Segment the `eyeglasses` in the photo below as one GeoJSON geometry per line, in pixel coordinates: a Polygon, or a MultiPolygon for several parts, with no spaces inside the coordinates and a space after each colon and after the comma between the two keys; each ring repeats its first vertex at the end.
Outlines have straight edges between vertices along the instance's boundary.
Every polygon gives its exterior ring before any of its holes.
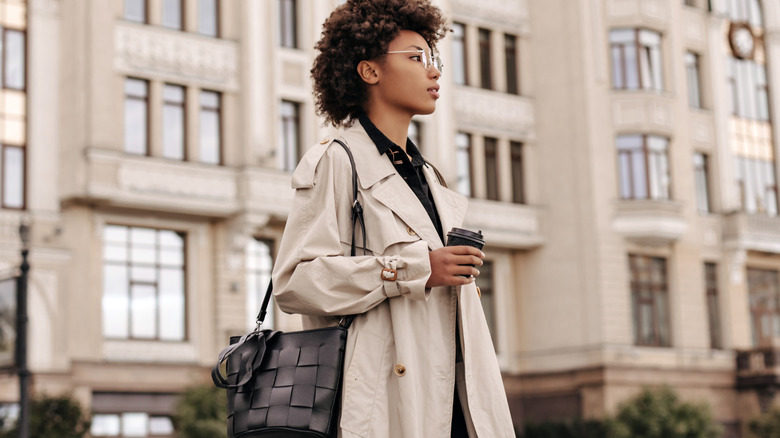
{"type": "Polygon", "coordinates": [[[443,64],[440,59],[438,55],[434,55],[432,51],[427,51],[423,49],[417,50],[395,51],[390,51],[386,52],[387,54],[410,53],[416,53],[420,54],[419,58],[419,62],[421,62],[425,70],[428,71],[435,66],[438,71],[442,72],[443,68],[443,64]]]}

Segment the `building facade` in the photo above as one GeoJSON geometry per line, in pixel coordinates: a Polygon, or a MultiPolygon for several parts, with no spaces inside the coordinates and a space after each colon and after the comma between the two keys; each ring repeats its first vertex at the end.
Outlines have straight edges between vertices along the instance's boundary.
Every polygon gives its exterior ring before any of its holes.
{"type": "MultiPolygon", "coordinates": [[[[445,64],[437,113],[414,119],[409,135],[455,189],[471,198],[465,227],[484,231],[488,258],[478,280],[515,423],[574,417],[600,418],[646,385],[672,384],[685,400],[706,400],[731,436],[739,436],[747,421],[773,404],[778,381],[776,340],[780,338],[780,235],[777,193],[780,109],[780,0],[482,0],[437,0],[452,22],[452,33],[438,45],[445,64]]],[[[0,0],[2,38],[0,106],[0,279],[13,273],[20,260],[19,223],[31,225],[29,362],[34,392],[70,392],[91,409],[94,436],[174,436],[171,418],[178,394],[187,386],[209,382],[208,372],[229,337],[252,329],[291,202],[290,173],[307,148],[331,132],[314,113],[309,72],[322,23],[339,0],[0,0]]],[[[0,403],[11,405],[19,399],[13,367],[0,374],[0,403]]],[[[284,331],[298,328],[298,319],[276,311],[266,323],[284,331]]],[[[0,337],[0,361],[13,353],[0,337]]],[[[0,306],[11,295],[0,287],[0,306]]]]}

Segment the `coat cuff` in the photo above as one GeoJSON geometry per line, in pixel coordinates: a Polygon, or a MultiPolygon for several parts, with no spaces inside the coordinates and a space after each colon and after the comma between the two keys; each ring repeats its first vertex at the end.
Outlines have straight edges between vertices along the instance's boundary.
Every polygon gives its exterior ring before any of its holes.
{"type": "Polygon", "coordinates": [[[425,241],[420,240],[406,246],[398,256],[385,257],[382,263],[384,267],[383,272],[381,273],[385,295],[389,298],[405,295],[412,299],[419,300],[426,300],[431,292],[425,286],[431,272],[428,246],[425,241]],[[392,281],[389,271],[395,271],[397,277],[392,281]]]}

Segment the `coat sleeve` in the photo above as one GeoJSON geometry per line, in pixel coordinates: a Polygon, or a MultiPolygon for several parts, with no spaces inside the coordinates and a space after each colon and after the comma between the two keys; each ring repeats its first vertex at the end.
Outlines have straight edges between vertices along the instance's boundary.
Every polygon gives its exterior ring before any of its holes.
{"type": "MultiPolygon", "coordinates": [[[[362,255],[361,249],[355,257],[349,256],[349,242],[343,242],[340,236],[351,235],[352,172],[347,155],[340,147],[325,147],[320,150],[309,150],[293,176],[294,197],[273,271],[274,296],[277,304],[284,312],[320,316],[338,316],[364,313],[389,298],[399,297],[426,300],[431,289],[424,288],[431,272],[427,242],[420,240],[395,245],[384,255],[362,255]],[[393,282],[382,277],[383,269],[396,270],[397,277],[393,282]]],[[[366,229],[384,224],[372,223],[371,216],[365,216],[366,229]]]]}

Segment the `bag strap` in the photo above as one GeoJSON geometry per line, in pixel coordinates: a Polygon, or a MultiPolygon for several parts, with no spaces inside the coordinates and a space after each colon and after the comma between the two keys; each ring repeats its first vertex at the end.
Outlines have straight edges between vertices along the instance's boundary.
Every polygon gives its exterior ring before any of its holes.
{"type": "MultiPolygon", "coordinates": [[[[334,141],[341,145],[346,152],[349,158],[352,171],[353,202],[352,205],[352,233],[351,256],[355,257],[356,253],[355,231],[357,222],[359,222],[362,230],[363,244],[363,251],[365,256],[366,236],[366,232],[362,206],[358,199],[358,184],[356,168],[353,156],[347,145],[339,139],[334,139],[334,141]]],[[[262,324],[267,314],[267,308],[269,304],[273,288],[272,281],[270,281],[256,320],[257,324],[256,332],[262,324]]],[[[354,315],[349,315],[342,318],[338,325],[348,329],[354,319],[354,315]]]]}

